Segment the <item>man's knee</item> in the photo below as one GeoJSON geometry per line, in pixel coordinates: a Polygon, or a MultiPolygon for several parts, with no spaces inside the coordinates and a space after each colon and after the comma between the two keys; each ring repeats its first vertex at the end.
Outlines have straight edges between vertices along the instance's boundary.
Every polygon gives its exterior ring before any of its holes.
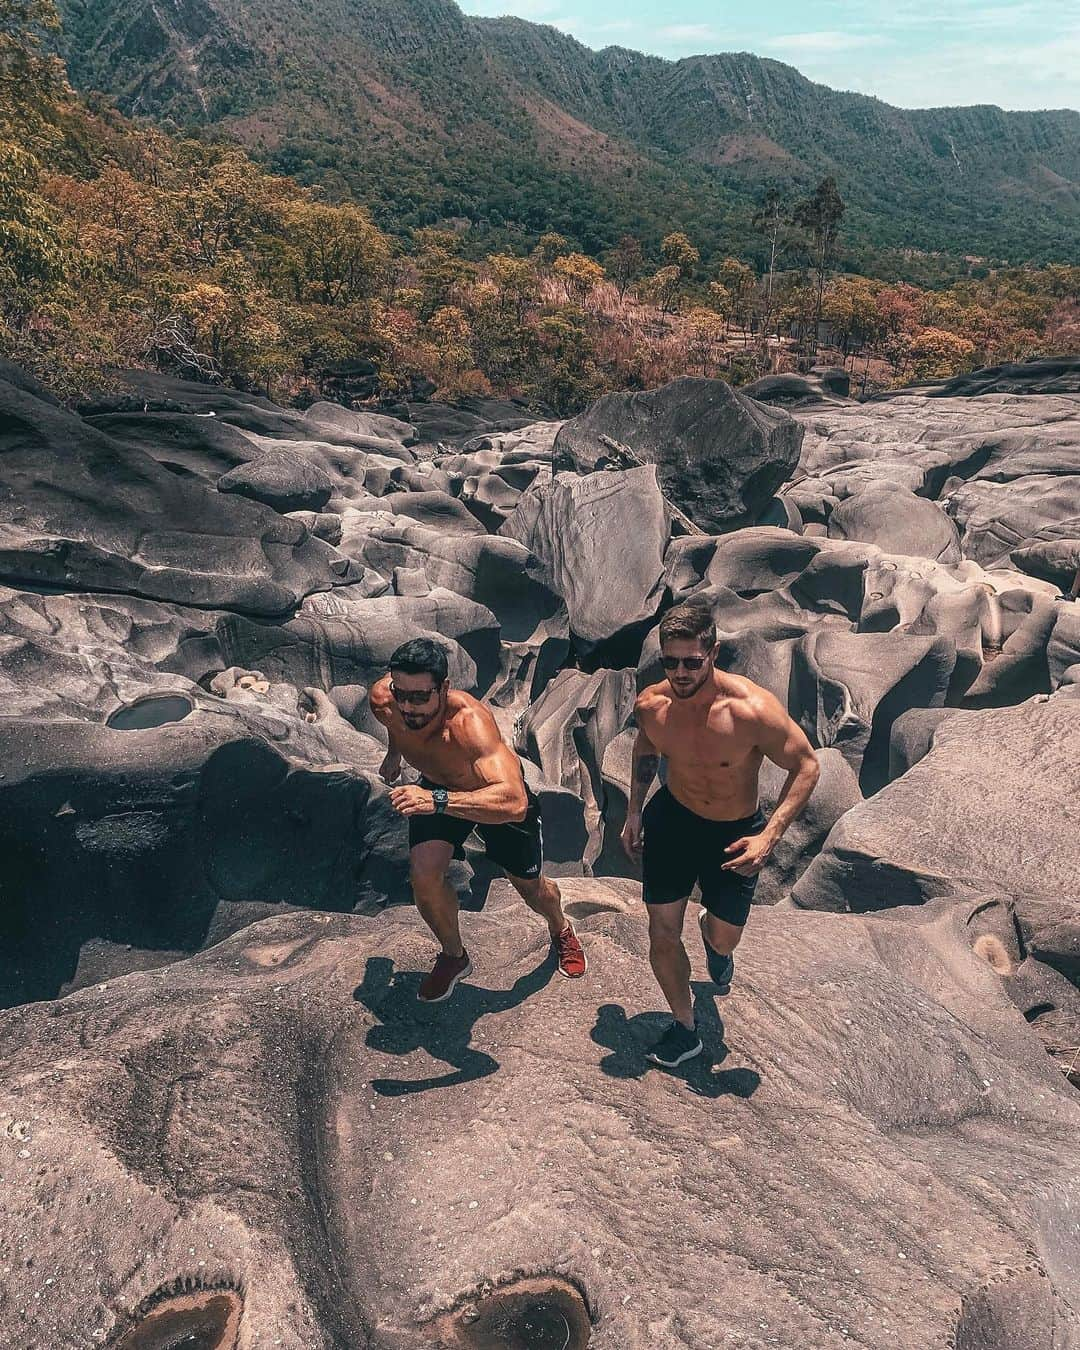
{"type": "Polygon", "coordinates": [[[682,947],[682,925],[678,923],[674,915],[669,915],[664,911],[649,911],[649,926],[650,950],[656,953],[672,952],[682,947]]]}
{"type": "Polygon", "coordinates": [[[410,866],[410,879],[414,895],[421,899],[433,898],[438,899],[444,894],[446,885],[446,870],[428,862],[413,861],[410,866]]]}

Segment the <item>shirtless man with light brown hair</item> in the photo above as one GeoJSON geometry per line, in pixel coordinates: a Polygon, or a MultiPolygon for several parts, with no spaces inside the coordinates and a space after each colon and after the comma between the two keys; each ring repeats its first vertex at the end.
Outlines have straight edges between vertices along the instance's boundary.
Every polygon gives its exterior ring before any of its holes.
{"type": "Polygon", "coordinates": [[[687,901],[695,883],[702,888],[701,928],[710,976],[722,994],[728,992],[734,971],[733,954],[747,922],[757,877],[786,829],[804,808],[820,775],[811,743],[773,695],[747,679],[715,668],[716,630],[708,608],[691,602],[670,610],[660,624],[661,661],[668,678],[642,691],[635,704],[638,733],[634,748],[631,790],[622,842],[628,855],[643,864],[644,896],[650,918],[650,963],[675,1018],[648,1057],[669,1068],[701,1053],[690,988],[690,963],[681,938],[687,901]],[[769,822],[759,810],[759,768],[766,757],[789,772],[769,822]],[[667,780],[643,810],[643,803],[663,756],[667,762],[667,780]]]}
{"type": "Polygon", "coordinates": [[[572,979],[584,975],[588,964],[580,943],[563,910],[558,886],[543,874],[543,839],[539,802],[524,781],[520,760],[502,739],[492,714],[471,694],[450,688],[446,649],[430,639],[417,638],[400,646],[391,657],[389,674],[372,686],[368,700],[373,714],[388,730],[389,747],[380,774],[389,785],[399,778],[403,758],[422,773],[420,784],[394,787],[390,795],[394,808],[409,820],[410,872],[416,906],[442,946],[433,968],[420,984],[418,999],[431,1003],[444,1001],[472,968],[460,934],[458,897],[447,881],[448,865],[475,827],[483,838],[488,858],[501,867],[524,902],[547,922],[560,974],[572,979]]]}

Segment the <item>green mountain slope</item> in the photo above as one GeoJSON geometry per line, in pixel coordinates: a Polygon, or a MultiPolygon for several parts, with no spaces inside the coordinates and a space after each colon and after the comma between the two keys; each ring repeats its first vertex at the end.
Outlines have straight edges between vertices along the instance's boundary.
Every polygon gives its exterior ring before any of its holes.
{"type": "Polygon", "coordinates": [[[450,0],[326,0],[316,8],[293,0],[63,0],[66,54],[74,83],[112,93],[127,112],[222,128],[242,141],[273,168],[369,202],[381,224],[397,231],[445,221],[470,222],[475,249],[527,243],[546,228],[565,232],[588,251],[600,251],[630,229],[652,244],[671,228],[686,228],[707,253],[747,247],[747,223],[757,197],[768,183],[801,192],[832,172],[849,204],[847,239],[852,258],[866,265],[871,250],[923,250],[980,254],[1014,262],[1075,258],[1080,252],[1080,112],[1008,113],[989,107],[909,111],[811,83],[789,66],[741,53],[669,61],[614,47],[596,53],[553,29],[515,19],[470,19],[450,0]]]}

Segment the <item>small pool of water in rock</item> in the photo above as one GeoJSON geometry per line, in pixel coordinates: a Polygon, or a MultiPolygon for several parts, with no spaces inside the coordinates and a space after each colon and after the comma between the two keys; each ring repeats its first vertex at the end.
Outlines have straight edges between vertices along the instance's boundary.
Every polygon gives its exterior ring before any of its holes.
{"type": "Polygon", "coordinates": [[[183,720],[192,712],[194,704],[186,695],[175,694],[171,695],[148,696],[118,709],[107,718],[106,725],[112,729],[125,730],[144,730],[183,720]]]}

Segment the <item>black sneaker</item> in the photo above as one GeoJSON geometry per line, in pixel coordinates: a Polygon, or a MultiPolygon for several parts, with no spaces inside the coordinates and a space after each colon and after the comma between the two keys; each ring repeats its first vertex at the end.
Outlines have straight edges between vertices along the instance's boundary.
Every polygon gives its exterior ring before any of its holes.
{"type": "Polygon", "coordinates": [[[673,1021],[670,1027],[648,1052],[646,1058],[665,1067],[674,1067],[698,1055],[703,1049],[696,1027],[691,1031],[677,1021],[673,1021]]]}
{"type": "Polygon", "coordinates": [[[724,995],[729,994],[734,972],[734,963],[733,956],[720,954],[711,946],[705,932],[705,921],[706,911],[702,910],[699,920],[710,979],[717,986],[719,994],[724,995]]]}

